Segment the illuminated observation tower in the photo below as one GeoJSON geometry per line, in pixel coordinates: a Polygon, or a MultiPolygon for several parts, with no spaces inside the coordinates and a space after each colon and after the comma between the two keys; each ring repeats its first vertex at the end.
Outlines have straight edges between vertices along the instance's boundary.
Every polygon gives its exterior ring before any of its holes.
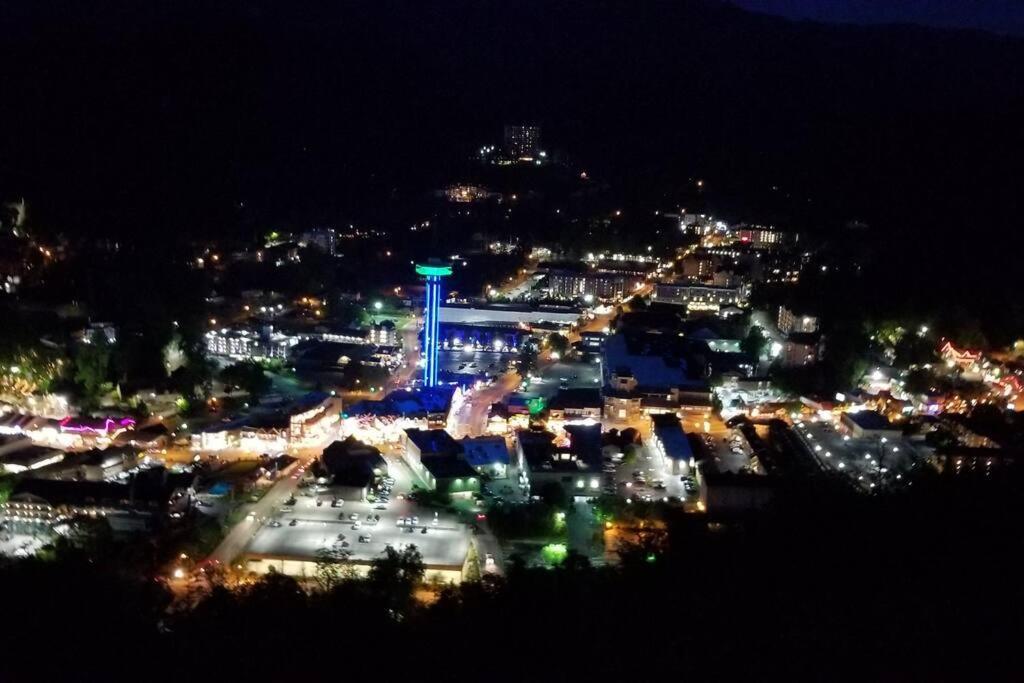
{"type": "Polygon", "coordinates": [[[442,278],[452,275],[452,266],[429,262],[424,264],[416,264],[416,273],[424,278],[426,285],[422,354],[424,362],[423,369],[423,386],[428,387],[437,386],[438,376],[439,324],[439,309],[442,298],[442,278]]]}

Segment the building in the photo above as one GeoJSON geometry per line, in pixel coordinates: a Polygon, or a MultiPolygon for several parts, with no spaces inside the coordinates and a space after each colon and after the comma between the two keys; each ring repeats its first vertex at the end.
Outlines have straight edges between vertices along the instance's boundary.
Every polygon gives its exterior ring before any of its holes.
{"type": "Polygon", "coordinates": [[[686,306],[688,310],[718,311],[723,306],[742,306],[747,304],[747,286],[736,286],[732,287],[678,282],[676,283],[660,283],[656,285],[652,298],[654,302],[681,305],[686,306]]]}
{"type": "Polygon", "coordinates": [[[341,436],[353,436],[364,442],[372,444],[396,444],[404,446],[407,429],[420,429],[441,428],[447,425],[453,406],[458,407],[464,398],[461,388],[451,385],[440,385],[431,389],[398,390],[391,392],[381,399],[360,401],[346,408],[342,416],[339,432],[341,436]]]}
{"type": "Polygon", "coordinates": [[[753,226],[747,227],[740,227],[735,230],[735,236],[738,241],[755,247],[768,248],[780,246],[785,242],[786,234],[779,231],[768,228],[753,226]]]}
{"type": "Polygon", "coordinates": [[[589,352],[600,353],[604,347],[604,341],[607,336],[604,332],[596,331],[584,331],[580,333],[580,350],[589,352]]]}
{"type": "Polygon", "coordinates": [[[572,300],[583,299],[590,297],[604,300],[617,300],[622,299],[629,289],[628,282],[637,278],[620,273],[593,271],[587,269],[577,270],[562,268],[550,270],[547,275],[547,287],[551,297],[558,299],[572,300]]]}
{"type": "Polygon", "coordinates": [[[384,320],[371,326],[367,333],[367,340],[372,344],[380,346],[393,347],[398,346],[399,341],[398,336],[394,322],[390,320],[384,320]]]}
{"type": "Polygon", "coordinates": [[[897,439],[902,437],[902,430],[895,426],[883,415],[876,411],[862,410],[855,412],[843,412],[840,422],[841,428],[851,436],[855,438],[880,438],[897,439]]]}
{"type": "Polygon", "coordinates": [[[422,475],[429,489],[453,496],[467,497],[480,492],[480,475],[467,461],[462,458],[461,453],[455,456],[440,455],[430,456],[425,456],[422,460],[423,471],[422,475]]]}
{"type": "Polygon", "coordinates": [[[451,437],[447,431],[442,429],[406,429],[405,434],[405,449],[404,456],[407,463],[424,481],[428,489],[452,495],[469,495],[480,490],[480,473],[466,460],[462,444],[451,437]]]}
{"type": "Polygon", "coordinates": [[[651,417],[653,426],[651,440],[651,444],[655,452],[660,456],[669,472],[674,475],[689,475],[691,468],[695,466],[695,457],[692,447],[679,419],[673,414],[656,414],[651,417]]]}
{"type": "Polygon", "coordinates": [[[572,306],[533,306],[520,304],[488,303],[481,303],[467,304],[447,303],[440,306],[440,323],[445,324],[456,324],[498,327],[512,325],[528,326],[549,323],[565,328],[575,325],[579,320],[583,312],[580,308],[572,306]]]}
{"type": "Polygon", "coordinates": [[[456,457],[461,453],[461,446],[445,429],[422,429],[410,428],[405,430],[403,441],[404,458],[412,470],[422,476],[423,472],[423,458],[435,456],[456,457]]]}
{"type": "Polygon", "coordinates": [[[341,441],[335,441],[325,448],[321,456],[322,466],[330,478],[332,486],[342,499],[365,501],[369,492],[379,479],[388,476],[388,463],[377,448],[363,443],[350,436],[341,441]]]}
{"type": "Polygon", "coordinates": [[[736,472],[719,469],[713,460],[708,459],[700,461],[696,468],[700,494],[700,503],[710,518],[729,520],[757,513],[774,503],[778,482],[774,477],[753,472],[736,472]]]}
{"type": "Polygon", "coordinates": [[[452,265],[443,265],[439,263],[428,263],[416,265],[416,273],[425,279],[425,303],[424,324],[422,342],[424,364],[423,369],[423,385],[428,388],[436,386],[438,382],[438,351],[440,347],[440,335],[439,331],[440,319],[440,306],[442,299],[442,279],[452,275],[452,265]]]}
{"type": "Polygon", "coordinates": [[[507,477],[510,462],[508,448],[504,437],[496,436],[482,436],[474,438],[468,437],[460,440],[464,460],[479,474],[494,479],[503,479],[507,477]]]}
{"type": "Polygon", "coordinates": [[[128,446],[144,450],[160,449],[166,447],[170,440],[170,433],[166,425],[161,422],[156,422],[137,429],[124,431],[115,438],[113,443],[118,446],[128,446]]]}
{"type": "Polygon", "coordinates": [[[621,332],[606,338],[602,367],[603,377],[604,414],[608,419],[626,421],[634,419],[645,413],[650,414],[661,412],[706,412],[712,408],[712,395],[707,379],[710,370],[709,357],[706,343],[671,334],[621,332]]]}
{"type": "Polygon", "coordinates": [[[32,445],[5,453],[0,459],[0,470],[7,474],[15,474],[37,470],[59,463],[65,458],[65,452],[43,446],[32,445]]]}
{"type": "Polygon", "coordinates": [[[515,159],[535,159],[540,155],[541,133],[541,128],[537,126],[525,125],[508,125],[504,126],[504,149],[506,154],[515,159]]]}
{"type": "Polygon", "coordinates": [[[700,253],[694,253],[683,257],[678,263],[681,275],[684,279],[702,282],[707,281],[712,279],[715,273],[721,266],[723,258],[717,256],[700,253]]]}
{"type": "Polygon", "coordinates": [[[779,308],[777,323],[779,329],[782,334],[787,335],[794,333],[815,333],[819,331],[819,321],[817,316],[805,313],[801,313],[784,305],[779,308]]]}
{"type": "Polygon", "coordinates": [[[516,435],[517,458],[523,465],[525,476],[531,495],[539,495],[550,484],[559,485],[569,499],[585,499],[598,495],[600,489],[603,463],[600,425],[566,425],[565,436],[560,438],[548,431],[520,430],[516,435]]]}
{"type": "Polygon", "coordinates": [[[33,473],[32,477],[71,480],[101,481],[114,479],[134,469],[139,463],[139,453],[132,448],[122,447],[111,447],[104,449],[93,449],[81,452],[67,453],[61,461],[39,469],[33,473]]]}
{"type": "Polygon", "coordinates": [[[548,402],[549,419],[568,422],[590,420],[597,421],[601,420],[604,402],[599,389],[581,388],[562,389],[548,402]]]}
{"type": "Polygon", "coordinates": [[[227,329],[207,331],[206,338],[207,351],[211,355],[241,360],[287,359],[290,349],[299,342],[299,338],[276,332],[269,326],[258,332],[246,329],[227,329]]]}
{"type": "Polygon", "coordinates": [[[191,473],[173,473],[159,466],[140,471],[125,481],[113,482],[109,481],[42,479],[23,479],[17,484],[4,508],[5,516],[13,523],[36,524],[49,526],[70,521],[78,517],[104,518],[114,531],[139,531],[159,527],[185,517],[193,508],[195,501],[195,475],[191,473]]]}
{"type": "Polygon", "coordinates": [[[779,358],[782,365],[786,367],[802,366],[812,364],[818,361],[822,353],[822,336],[817,333],[792,333],[784,340],[779,358]]]}
{"type": "Polygon", "coordinates": [[[442,322],[440,328],[441,348],[446,350],[453,349],[472,349],[492,351],[503,353],[515,353],[531,335],[530,331],[519,326],[510,324],[500,325],[478,325],[442,322]]]}
{"type": "Polygon", "coordinates": [[[315,228],[305,232],[300,237],[299,244],[302,246],[310,246],[315,247],[332,256],[336,255],[337,241],[337,232],[332,228],[315,228]]]}
{"type": "Polygon", "coordinates": [[[322,392],[313,392],[295,400],[276,405],[263,405],[248,414],[226,423],[216,424],[191,436],[192,450],[203,451],[215,451],[227,449],[236,449],[261,454],[293,448],[317,447],[326,443],[335,436],[342,409],[341,400],[322,392]]]}

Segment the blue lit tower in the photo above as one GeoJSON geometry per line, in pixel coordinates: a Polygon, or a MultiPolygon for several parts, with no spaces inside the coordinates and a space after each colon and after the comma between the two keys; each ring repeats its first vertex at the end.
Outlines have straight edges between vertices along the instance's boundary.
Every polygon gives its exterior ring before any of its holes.
{"type": "Polygon", "coordinates": [[[437,386],[438,370],[439,328],[439,309],[442,298],[442,278],[452,275],[452,266],[434,263],[416,265],[417,274],[423,276],[426,284],[423,338],[423,386],[428,387],[437,386]]]}

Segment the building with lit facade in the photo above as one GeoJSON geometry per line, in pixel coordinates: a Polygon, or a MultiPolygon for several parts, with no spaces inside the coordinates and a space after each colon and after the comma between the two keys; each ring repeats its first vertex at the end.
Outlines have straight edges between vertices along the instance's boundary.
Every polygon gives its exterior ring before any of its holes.
{"type": "Polygon", "coordinates": [[[341,400],[327,394],[314,392],[278,409],[262,410],[226,423],[220,423],[193,435],[191,439],[192,449],[198,451],[216,451],[228,449],[235,449],[259,454],[296,448],[317,447],[334,439],[338,431],[338,424],[341,418],[341,400]]]}
{"type": "Polygon", "coordinates": [[[552,298],[571,300],[581,299],[589,296],[597,299],[612,300],[619,300],[625,295],[627,288],[627,276],[620,273],[609,273],[589,271],[576,271],[564,269],[557,269],[549,272],[547,276],[547,287],[552,298]]]}
{"type": "Polygon", "coordinates": [[[17,528],[46,527],[70,522],[78,518],[103,519],[116,531],[139,531],[161,526],[185,518],[195,503],[195,473],[174,473],[162,467],[154,467],[134,474],[124,481],[71,480],[26,478],[19,481],[3,509],[7,522],[17,528]]]}
{"type": "Polygon", "coordinates": [[[557,305],[535,306],[519,304],[477,302],[468,304],[448,303],[440,307],[440,323],[482,326],[499,326],[517,325],[526,329],[530,326],[548,323],[561,327],[567,328],[577,324],[583,312],[580,308],[570,305],[557,305]]]}
{"type": "Polygon", "coordinates": [[[801,313],[784,305],[779,308],[777,323],[780,332],[785,335],[793,333],[815,333],[819,331],[819,322],[817,317],[806,313],[801,313]]]}
{"type": "Polygon", "coordinates": [[[703,310],[716,311],[725,306],[741,306],[746,304],[747,298],[747,288],[743,286],[731,287],[689,283],[658,283],[651,298],[653,302],[684,305],[690,310],[703,310]]]}
{"type": "Polygon", "coordinates": [[[782,245],[785,240],[785,234],[776,230],[760,227],[753,226],[749,227],[742,227],[735,230],[735,238],[740,242],[756,247],[769,248],[782,245]]]}
{"type": "Polygon", "coordinates": [[[558,435],[548,431],[521,430],[516,433],[516,456],[525,476],[529,492],[536,495],[551,483],[560,486],[570,499],[586,499],[599,496],[603,463],[600,424],[590,425],[566,425],[562,434],[558,435]]]}
{"type": "Polygon", "coordinates": [[[536,158],[540,152],[541,128],[536,126],[522,125],[504,125],[504,146],[506,154],[513,158],[536,158]]]}
{"type": "Polygon", "coordinates": [[[654,451],[662,460],[671,475],[690,475],[690,468],[695,465],[695,457],[692,447],[679,419],[673,414],[663,413],[651,415],[652,423],[652,432],[650,441],[654,451]]]}
{"type": "Polygon", "coordinates": [[[286,359],[291,348],[299,341],[298,337],[277,333],[270,327],[259,333],[245,329],[225,329],[213,330],[206,333],[207,352],[212,355],[236,359],[254,360],[271,359],[286,359]]]}

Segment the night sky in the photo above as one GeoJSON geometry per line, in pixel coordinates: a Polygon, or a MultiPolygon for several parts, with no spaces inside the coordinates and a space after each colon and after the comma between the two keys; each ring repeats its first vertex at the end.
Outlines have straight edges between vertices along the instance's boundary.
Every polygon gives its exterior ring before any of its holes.
{"type": "Polygon", "coordinates": [[[733,0],[734,4],[752,10],[793,18],[819,21],[867,24],[890,23],[910,23],[936,27],[981,29],[1001,33],[1024,35],[1024,3],[1020,0],[733,0]]]}

